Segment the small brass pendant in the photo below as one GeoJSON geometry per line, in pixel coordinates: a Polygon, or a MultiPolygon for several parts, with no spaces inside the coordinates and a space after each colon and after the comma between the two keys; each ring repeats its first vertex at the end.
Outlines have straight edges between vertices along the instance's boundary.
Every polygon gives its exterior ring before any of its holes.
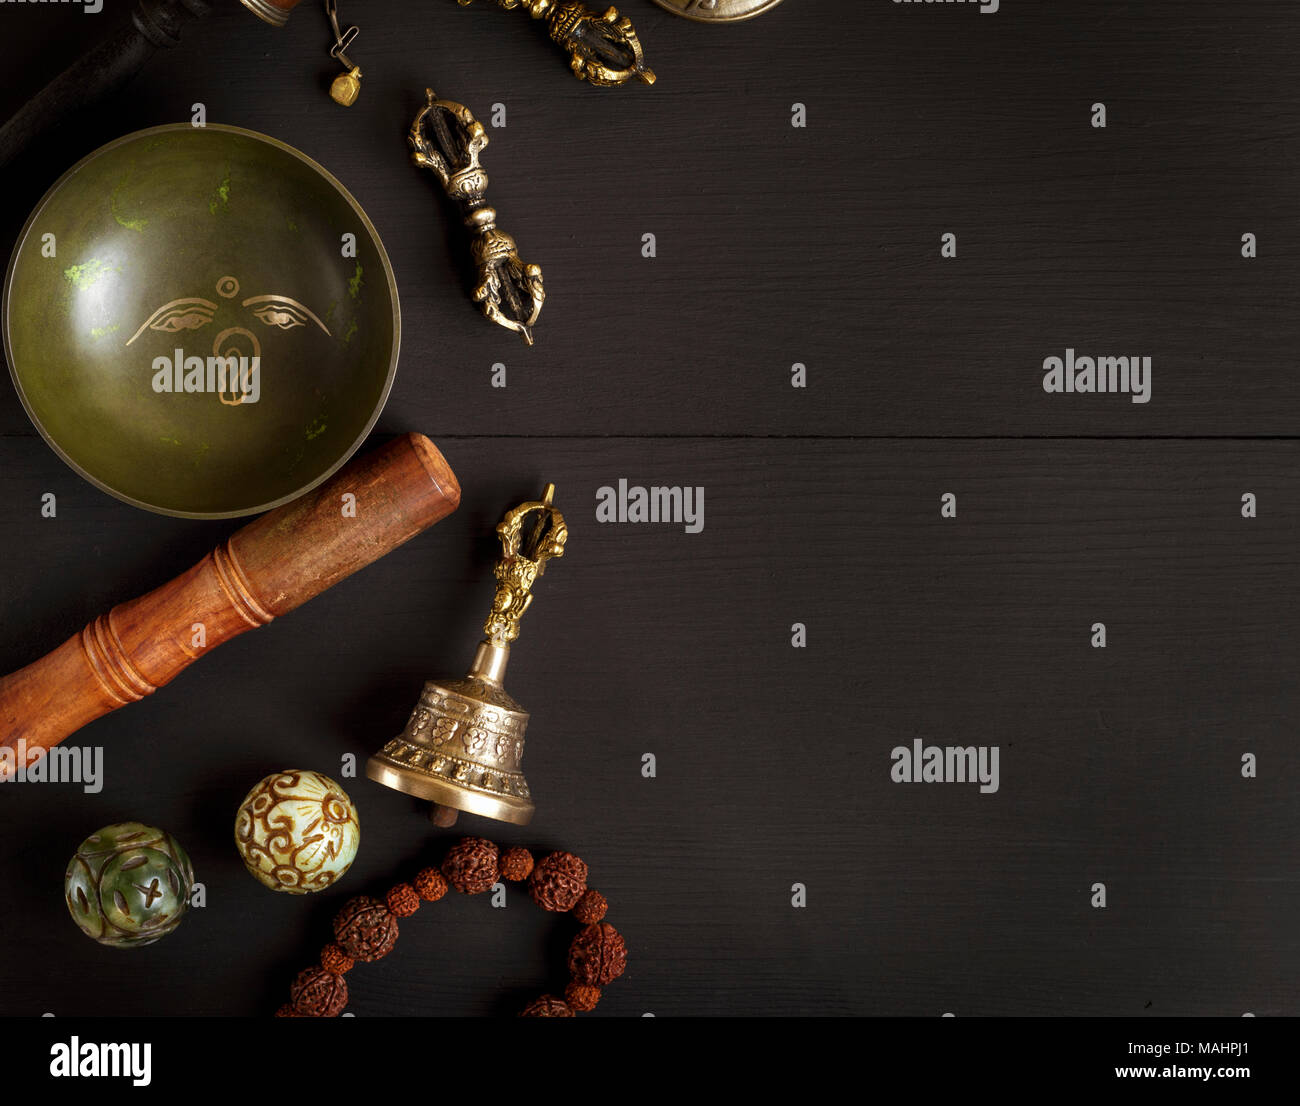
{"type": "Polygon", "coordinates": [[[343,106],[351,106],[357,99],[359,95],[362,72],[359,67],[353,66],[350,71],[335,78],[330,89],[330,95],[333,100],[343,106]]]}
{"type": "Polygon", "coordinates": [[[520,620],[533,601],[531,586],[543,574],[547,560],[563,556],[568,532],[562,515],[551,506],[555,486],[548,485],[541,501],[525,502],[507,513],[496,529],[504,552],[493,571],[499,584],[485,626],[485,636],[464,679],[428,681],[403,732],[367,761],[367,777],[386,786],[450,808],[451,818],[434,816],[440,825],[450,825],[457,809],[520,825],[530,822],[535,808],[521,765],[529,713],[506,692],[502,683],[512,643],[518,638],[520,620]]]}
{"type": "Polygon", "coordinates": [[[347,56],[346,51],[360,33],[358,26],[351,26],[345,31],[341,30],[337,9],[337,0],[325,0],[325,8],[335,40],[329,55],[342,63],[348,71],[336,77],[330,86],[330,96],[336,103],[346,107],[355,103],[359,96],[361,85],[362,70],[347,56]]]}

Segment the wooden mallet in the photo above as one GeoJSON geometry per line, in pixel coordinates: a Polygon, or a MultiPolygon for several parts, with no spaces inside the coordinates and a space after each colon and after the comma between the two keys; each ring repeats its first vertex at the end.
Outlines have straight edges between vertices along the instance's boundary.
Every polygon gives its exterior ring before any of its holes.
{"type": "MultiPolygon", "coordinates": [[[[213,648],[290,611],[409,540],[456,509],[461,495],[457,480],[436,446],[423,435],[408,434],[350,463],[339,474],[308,494],[249,523],[183,574],[146,595],[113,607],[48,655],[0,680],[0,748],[18,749],[22,740],[28,760],[64,740],[94,719],[151,694],[213,648]],[[194,645],[198,623],[202,623],[202,646],[194,645]]],[[[0,779],[13,770],[17,757],[0,757],[0,779]]]]}

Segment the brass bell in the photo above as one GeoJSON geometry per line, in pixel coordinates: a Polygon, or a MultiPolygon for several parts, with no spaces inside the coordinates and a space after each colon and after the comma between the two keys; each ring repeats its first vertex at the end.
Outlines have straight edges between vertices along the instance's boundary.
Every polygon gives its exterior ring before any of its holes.
{"type": "Polygon", "coordinates": [[[367,762],[367,777],[388,787],[435,802],[434,820],[445,826],[452,823],[457,809],[520,825],[530,822],[535,808],[521,765],[528,714],[505,690],[502,683],[512,643],[519,635],[519,622],[533,600],[531,588],[549,560],[563,555],[568,532],[562,515],[551,506],[555,486],[548,484],[541,501],[525,502],[507,513],[496,529],[504,551],[493,570],[498,586],[470,672],[462,679],[428,681],[404,730],[367,762]]]}

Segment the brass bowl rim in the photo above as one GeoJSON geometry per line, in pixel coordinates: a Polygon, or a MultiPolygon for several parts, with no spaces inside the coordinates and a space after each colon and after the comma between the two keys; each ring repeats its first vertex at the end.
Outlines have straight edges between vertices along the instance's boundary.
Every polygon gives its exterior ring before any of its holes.
{"type": "Polygon", "coordinates": [[[724,19],[713,19],[698,16],[663,2],[655,0],[656,4],[665,10],[691,21],[704,24],[723,25],[745,22],[769,11],[779,4],[782,0],[769,0],[754,11],[742,16],[735,16],[724,19]]]}
{"type": "Polygon", "coordinates": [[[394,272],[381,236],[357,200],[337,178],[315,160],[289,144],[264,133],[232,125],[208,123],[200,129],[189,123],[173,123],[132,131],[93,150],[70,167],[45,191],[24,224],[9,259],[0,300],[0,329],[8,372],[29,420],[61,460],[92,485],[123,502],[153,513],[171,517],[209,520],[239,518],[262,513],[295,501],[329,479],[351,459],[377,424],[390,396],[400,355],[401,333],[400,302],[394,272]],[[369,418],[359,435],[327,470],[293,492],[266,503],[230,511],[186,511],[167,508],[140,500],[112,487],[84,469],[69,456],[38,419],[23,388],[13,354],[10,332],[10,299],[17,261],[39,216],[63,185],[85,166],[116,147],[152,135],[200,130],[221,132],[248,138],[289,154],[319,174],[351,208],[377,248],[392,304],[392,352],[383,387],[369,418]]]}

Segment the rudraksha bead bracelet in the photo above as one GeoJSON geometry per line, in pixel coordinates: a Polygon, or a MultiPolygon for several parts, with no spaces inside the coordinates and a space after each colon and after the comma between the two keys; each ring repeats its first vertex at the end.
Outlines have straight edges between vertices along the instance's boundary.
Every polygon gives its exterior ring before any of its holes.
{"type": "Polygon", "coordinates": [[[499,881],[526,882],[529,895],[538,906],[550,912],[570,913],[582,927],[570,943],[567,965],[570,978],[563,998],[546,993],[526,1006],[520,1017],[572,1017],[595,1008],[605,987],[624,973],[627,957],[625,940],[612,925],[602,921],[609,907],[603,895],[587,886],[588,865],[573,853],[555,851],[536,863],[528,850],[515,847],[501,852],[495,842],[468,836],[451,847],[439,868],[424,868],[408,883],[397,883],[382,900],[357,895],[343,906],[333,921],[334,942],[323,948],[318,965],[300,972],[290,987],[290,1001],[277,1011],[276,1017],[336,1017],[344,1012],[350,996],[345,976],[358,962],[379,960],[393,950],[399,937],[398,919],[413,916],[423,903],[443,899],[449,887],[469,896],[486,892],[499,881]]]}

